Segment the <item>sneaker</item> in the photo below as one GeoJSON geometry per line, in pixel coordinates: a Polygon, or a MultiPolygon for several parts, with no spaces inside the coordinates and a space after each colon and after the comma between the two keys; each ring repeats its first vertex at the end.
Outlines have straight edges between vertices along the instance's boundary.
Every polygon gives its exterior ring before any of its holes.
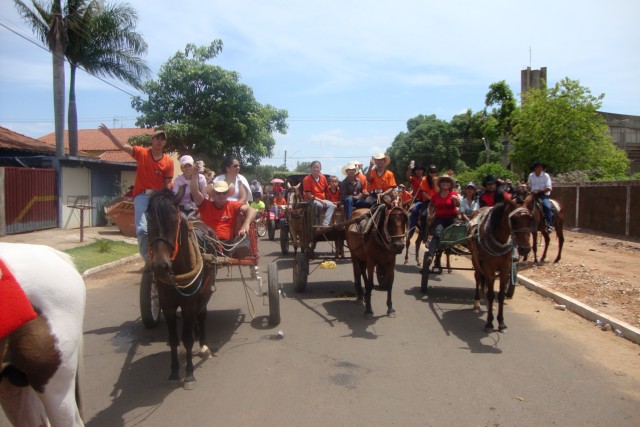
{"type": "Polygon", "coordinates": [[[555,228],[552,226],[547,226],[546,230],[549,234],[550,233],[555,231],[555,228]]]}

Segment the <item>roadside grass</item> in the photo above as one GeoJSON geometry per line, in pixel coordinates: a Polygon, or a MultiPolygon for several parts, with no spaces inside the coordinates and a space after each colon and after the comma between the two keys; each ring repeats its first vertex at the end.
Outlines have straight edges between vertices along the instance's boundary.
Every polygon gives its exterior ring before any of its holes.
{"type": "Polygon", "coordinates": [[[79,272],[82,273],[89,269],[133,255],[138,253],[138,246],[119,241],[104,239],[100,239],[88,245],[71,249],[64,251],[73,257],[74,262],[79,272]]]}

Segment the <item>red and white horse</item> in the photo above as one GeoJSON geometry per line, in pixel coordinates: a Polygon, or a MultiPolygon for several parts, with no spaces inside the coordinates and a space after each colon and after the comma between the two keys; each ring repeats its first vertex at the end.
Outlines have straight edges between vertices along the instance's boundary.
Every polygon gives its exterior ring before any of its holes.
{"type": "Polygon", "coordinates": [[[69,256],[47,246],[20,244],[0,243],[1,286],[5,289],[9,287],[9,282],[18,284],[24,293],[18,292],[23,299],[25,294],[38,317],[17,327],[6,330],[7,335],[0,338],[0,402],[8,419],[16,426],[82,426],[79,385],[78,378],[82,361],[83,325],[86,296],[85,284],[69,256]]]}

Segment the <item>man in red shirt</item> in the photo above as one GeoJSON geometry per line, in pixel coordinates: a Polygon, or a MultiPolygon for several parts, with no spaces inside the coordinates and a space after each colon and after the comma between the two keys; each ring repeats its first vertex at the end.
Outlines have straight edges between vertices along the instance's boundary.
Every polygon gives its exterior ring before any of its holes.
{"type": "Polygon", "coordinates": [[[483,187],[485,188],[484,192],[480,195],[479,200],[479,207],[489,206],[493,206],[498,203],[504,202],[505,199],[511,199],[511,196],[498,187],[498,180],[492,175],[487,175],[483,180],[483,187]]]}
{"type": "Polygon", "coordinates": [[[166,132],[160,130],[155,132],[151,138],[151,148],[146,148],[132,145],[123,142],[113,135],[109,128],[102,123],[97,129],[110,139],[118,148],[132,156],[137,161],[137,166],[134,189],[133,188],[135,228],[141,256],[147,262],[148,254],[148,242],[146,212],[148,207],[150,194],[156,190],[170,189],[174,171],[174,164],[172,159],[164,153],[164,148],[167,142],[166,132]]]}
{"type": "Polygon", "coordinates": [[[322,220],[322,225],[327,226],[329,225],[334,212],[336,208],[336,205],[327,199],[328,183],[325,176],[320,173],[322,168],[320,161],[315,160],[311,164],[311,173],[304,178],[302,183],[305,200],[313,200],[318,217],[320,217],[323,208],[326,208],[324,216],[322,220]]]}
{"type": "MultiPolygon", "coordinates": [[[[209,194],[208,201],[200,191],[197,173],[194,173],[190,183],[191,194],[200,214],[200,219],[215,231],[216,235],[224,245],[232,248],[228,253],[240,259],[251,255],[248,235],[250,224],[255,221],[256,210],[250,206],[239,201],[227,201],[229,186],[224,180],[214,182],[207,187],[209,194]],[[241,214],[245,217],[239,231],[234,236],[234,230],[241,214]]],[[[195,164],[201,172],[200,160],[195,164]]]]}

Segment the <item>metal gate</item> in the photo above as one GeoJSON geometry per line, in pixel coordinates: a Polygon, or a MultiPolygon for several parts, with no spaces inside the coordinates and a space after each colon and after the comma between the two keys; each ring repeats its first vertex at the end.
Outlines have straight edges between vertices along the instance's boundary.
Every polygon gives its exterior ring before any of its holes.
{"type": "Polygon", "coordinates": [[[19,168],[5,167],[5,206],[6,234],[13,234],[45,229],[58,227],[58,198],[56,186],[56,175],[54,169],[19,168]]]}

